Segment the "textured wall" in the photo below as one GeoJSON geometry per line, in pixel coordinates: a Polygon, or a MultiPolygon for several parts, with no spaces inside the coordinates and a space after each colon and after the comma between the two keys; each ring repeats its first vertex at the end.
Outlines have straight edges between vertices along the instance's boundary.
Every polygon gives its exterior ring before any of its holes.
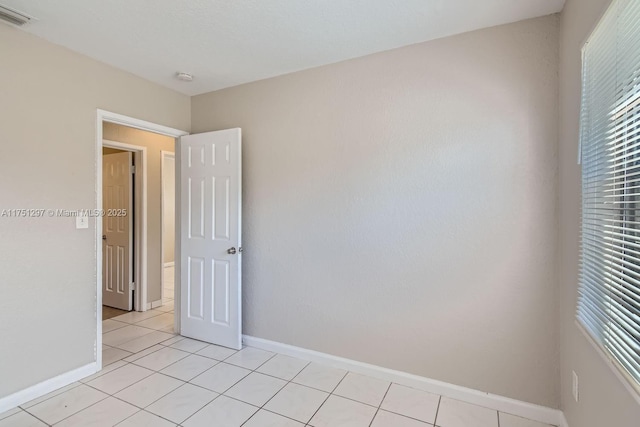
{"type": "MultiPolygon", "coordinates": [[[[100,108],[177,128],[188,130],[190,125],[190,103],[189,98],[77,54],[6,25],[0,25],[0,174],[1,190],[0,209],[26,208],[92,209],[96,207],[95,167],[96,145],[96,109],[100,108]]],[[[91,220],[89,229],[76,230],[74,218],[0,218],[0,398],[94,361],[94,345],[96,338],[96,297],[95,222],[91,220]]]]}
{"type": "Polygon", "coordinates": [[[634,399],[633,395],[616,376],[575,324],[575,310],[577,297],[581,183],[580,169],[577,163],[581,85],[581,48],[611,0],[568,0],[561,16],[560,111],[561,116],[559,153],[560,165],[560,267],[560,289],[561,355],[562,408],[571,427],[631,427],[640,424],[640,398],[634,399]],[[577,404],[572,397],[572,374],[574,370],[579,374],[580,400],[577,404]]]}
{"type": "Polygon", "coordinates": [[[162,189],[161,168],[161,151],[175,152],[175,139],[170,137],[110,123],[104,123],[103,128],[103,139],[148,147],[147,148],[147,269],[147,302],[151,303],[161,299],[161,280],[163,272],[162,249],[161,193],[162,189]]]}
{"type": "Polygon", "coordinates": [[[243,129],[243,239],[244,333],[312,349],[557,408],[559,403],[557,325],[557,185],[558,17],[550,16],[420,44],[194,97],[192,101],[192,131],[197,132],[236,127],[243,129]]]}

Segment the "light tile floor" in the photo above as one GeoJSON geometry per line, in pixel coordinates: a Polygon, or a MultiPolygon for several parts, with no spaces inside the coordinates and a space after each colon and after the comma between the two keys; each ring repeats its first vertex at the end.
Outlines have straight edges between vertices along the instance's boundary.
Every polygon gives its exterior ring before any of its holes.
{"type": "Polygon", "coordinates": [[[176,427],[233,426],[256,427],[426,427],[436,425],[440,427],[550,427],[543,424],[370,377],[250,347],[237,351],[172,334],[173,311],[160,308],[141,313],[131,312],[103,322],[103,371],[0,415],[0,427],[51,426],[65,426],[176,427]]]}

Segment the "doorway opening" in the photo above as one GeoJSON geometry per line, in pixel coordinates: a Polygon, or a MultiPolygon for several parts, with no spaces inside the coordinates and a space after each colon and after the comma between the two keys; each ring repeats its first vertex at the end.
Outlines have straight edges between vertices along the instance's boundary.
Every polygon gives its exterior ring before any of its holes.
{"type": "MultiPolygon", "coordinates": [[[[173,295],[163,295],[163,284],[172,285],[165,280],[164,253],[170,251],[169,245],[164,245],[163,220],[168,214],[163,215],[163,203],[168,197],[163,198],[162,169],[163,152],[174,153],[177,138],[188,133],[109,112],[98,110],[96,128],[96,209],[105,214],[96,218],[96,236],[97,286],[96,310],[97,328],[95,354],[98,371],[105,364],[113,363],[113,357],[126,353],[113,344],[118,340],[117,328],[135,324],[142,327],[131,329],[141,333],[157,331],[174,332],[173,295]],[[103,317],[110,318],[105,321],[103,334],[103,317]]],[[[168,175],[171,170],[164,170],[164,176],[168,175]]]]}
{"type": "MultiPolygon", "coordinates": [[[[133,162],[135,179],[124,173],[131,184],[133,218],[129,216],[133,257],[131,269],[133,280],[130,305],[134,310],[102,322],[103,284],[103,254],[109,250],[103,247],[103,221],[110,221],[99,215],[96,219],[96,236],[97,292],[96,303],[97,333],[95,351],[97,372],[106,365],[170,339],[177,333],[190,338],[239,350],[242,346],[241,257],[243,251],[241,239],[241,130],[237,128],[190,135],[184,132],[112,113],[98,110],[96,142],[96,207],[99,211],[106,207],[107,195],[103,195],[103,169],[113,169],[108,165],[103,167],[103,147],[109,147],[125,152],[119,168],[124,172],[133,162]],[[175,236],[172,243],[175,251],[174,302],[170,297],[170,284],[165,279],[165,252],[170,252],[170,247],[161,243],[171,227],[167,213],[171,208],[163,209],[164,202],[171,199],[168,188],[152,190],[153,183],[162,188],[162,159],[165,158],[165,176],[169,175],[171,155],[163,155],[162,151],[175,152],[173,185],[174,191],[175,236]],[[157,140],[152,143],[144,140],[151,137],[157,140]],[[164,147],[158,138],[166,140],[164,147]],[[181,144],[175,146],[178,136],[181,144]]],[[[111,251],[127,260],[126,249],[111,251]]],[[[116,193],[120,199],[126,199],[124,190],[116,193]]],[[[113,270],[118,274],[127,269],[113,270]]]]}
{"type": "MultiPolygon", "coordinates": [[[[106,307],[129,311],[133,310],[141,312],[155,308],[164,312],[173,310],[173,265],[164,259],[165,255],[172,261],[175,244],[174,232],[169,232],[174,226],[175,199],[174,195],[175,164],[170,163],[175,149],[175,138],[118,124],[103,123],[103,205],[102,238],[103,242],[102,267],[103,310],[107,311],[106,307]],[[162,292],[165,284],[171,292],[162,292]]],[[[127,321],[140,319],[144,316],[122,316],[114,319],[127,321]]]]}

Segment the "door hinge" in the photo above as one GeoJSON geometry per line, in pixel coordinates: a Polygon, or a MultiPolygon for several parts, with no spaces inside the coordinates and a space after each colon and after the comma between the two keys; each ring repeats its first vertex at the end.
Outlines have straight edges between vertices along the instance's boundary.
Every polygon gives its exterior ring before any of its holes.
{"type": "Polygon", "coordinates": [[[131,282],[129,286],[129,290],[136,290],[136,287],[135,282],[131,282]]]}
{"type": "Polygon", "coordinates": [[[136,173],[136,167],[135,165],[131,165],[130,168],[131,173],[134,174],[136,173]]]}

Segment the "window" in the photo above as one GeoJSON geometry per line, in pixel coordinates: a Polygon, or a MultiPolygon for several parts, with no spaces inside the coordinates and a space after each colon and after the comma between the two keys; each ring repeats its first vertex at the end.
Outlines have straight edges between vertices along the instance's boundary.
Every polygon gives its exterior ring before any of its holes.
{"type": "Polygon", "coordinates": [[[580,282],[577,316],[579,320],[593,338],[636,388],[640,391],[640,0],[615,0],[583,48],[583,82],[581,118],[582,207],[580,282]]]}

